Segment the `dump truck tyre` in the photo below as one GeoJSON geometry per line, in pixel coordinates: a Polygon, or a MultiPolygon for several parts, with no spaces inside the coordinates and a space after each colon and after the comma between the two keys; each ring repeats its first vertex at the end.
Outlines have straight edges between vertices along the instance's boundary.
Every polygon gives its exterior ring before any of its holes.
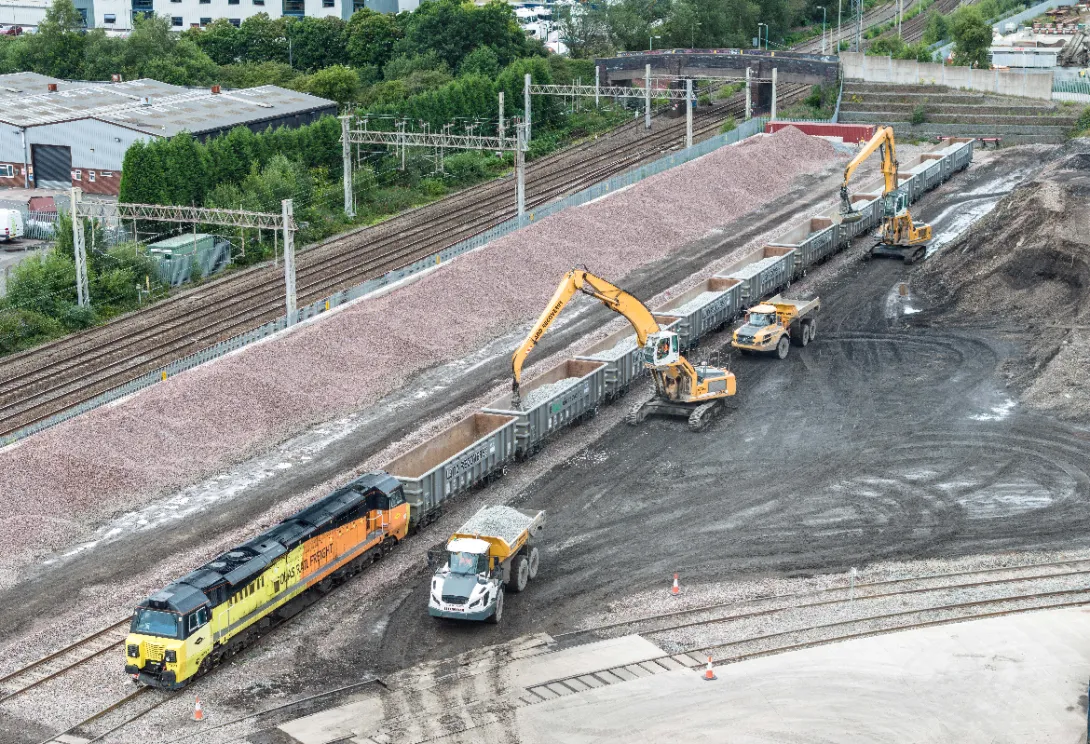
{"type": "Polygon", "coordinates": [[[810,323],[803,323],[798,345],[804,348],[808,345],[811,337],[810,323]]]}
{"type": "Polygon", "coordinates": [[[812,341],[816,338],[817,320],[815,317],[809,324],[809,340],[812,341]]]}
{"type": "Polygon", "coordinates": [[[777,344],[776,353],[779,359],[783,360],[788,356],[790,348],[790,342],[786,334],[783,334],[780,338],[777,344]]]}
{"type": "Polygon", "coordinates": [[[540,552],[536,546],[531,548],[528,560],[529,568],[529,578],[532,580],[536,578],[538,574],[540,565],[540,552]]]}
{"type": "Polygon", "coordinates": [[[529,560],[525,554],[521,554],[516,556],[511,567],[512,581],[509,587],[512,593],[520,593],[525,589],[530,579],[529,560]]]}
{"type": "Polygon", "coordinates": [[[491,624],[499,624],[502,619],[503,607],[505,591],[503,587],[501,586],[498,593],[494,613],[487,618],[487,622],[491,624]]]}

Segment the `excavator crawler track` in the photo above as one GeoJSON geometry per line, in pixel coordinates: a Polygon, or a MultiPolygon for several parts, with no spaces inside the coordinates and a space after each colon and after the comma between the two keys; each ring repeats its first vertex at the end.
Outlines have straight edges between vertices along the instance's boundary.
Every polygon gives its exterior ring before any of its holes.
{"type": "Polygon", "coordinates": [[[723,408],[723,404],[721,400],[715,400],[698,406],[690,415],[688,419],[688,424],[690,431],[699,432],[706,428],[719,414],[723,408]]]}

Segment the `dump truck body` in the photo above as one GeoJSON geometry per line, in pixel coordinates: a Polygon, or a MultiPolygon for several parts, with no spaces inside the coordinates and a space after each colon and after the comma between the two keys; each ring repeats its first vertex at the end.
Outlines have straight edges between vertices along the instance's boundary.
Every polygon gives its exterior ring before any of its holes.
{"type": "Polygon", "coordinates": [[[733,332],[732,346],[744,352],[775,353],[781,358],[785,358],[791,342],[805,347],[816,334],[816,317],[821,304],[818,298],[806,300],[790,300],[777,296],[768,301],[751,308],[746,312],[746,322],[733,332]]]}
{"type": "Polygon", "coordinates": [[[545,523],[545,512],[521,510],[506,506],[489,506],[481,509],[450,538],[440,556],[433,556],[439,566],[432,578],[429,600],[429,614],[435,617],[465,620],[499,622],[502,615],[505,592],[522,592],[531,578],[536,577],[540,559],[537,542],[545,523]]]}

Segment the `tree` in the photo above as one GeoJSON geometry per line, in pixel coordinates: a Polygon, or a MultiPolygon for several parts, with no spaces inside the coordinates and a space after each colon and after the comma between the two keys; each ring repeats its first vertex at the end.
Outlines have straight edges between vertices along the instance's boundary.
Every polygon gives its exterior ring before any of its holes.
{"type": "Polygon", "coordinates": [[[291,40],[291,49],[294,68],[303,71],[313,71],[338,64],[343,64],[347,57],[346,45],[347,29],[346,23],[338,17],[325,17],[321,18],[305,17],[301,19],[286,18],[286,36],[291,40]]]}
{"type": "Polygon", "coordinates": [[[964,6],[954,13],[949,27],[955,43],[952,62],[957,65],[968,65],[982,69],[990,69],[989,51],[992,41],[992,29],[976,6],[964,6]]]}
{"type": "Polygon", "coordinates": [[[164,185],[162,197],[167,204],[190,206],[199,206],[203,203],[208,184],[208,161],[207,154],[188,132],[183,132],[169,139],[164,150],[163,175],[164,185]]]}
{"type": "Polygon", "coordinates": [[[372,66],[382,68],[392,58],[395,44],[402,36],[402,31],[394,16],[380,13],[365,8],[354,13],[349,20],[346,30],[346,49],[349,61],[356,67],[372,66]]]}
{"type": "Polygon", "coordinates": [[[601,4],[554,5],[554,12],[560,40],[567,46],[569,55],[573,58],[587,58],[612,52],[605,9],[601,4]]]}
{"type": "Polygon", "coordinates": [[[458,71],[460,75],[481,75],[493,79],[499,72],[500,68],[498,58],[495,52],[490,46],[485,45],[477,48],[471,52],[463,59],[458,71]]]}
{"type": "Polygon", "coordinates": [[[190,86],[207,84],[219,78],[219,67],[194,43],[187,39],[181,39],[176,43],[168,57],[158,57],[150,61],[144,68],[144,76],[178,85],[190,86]]]}
{"type": "Polygon", "coordinates": [[[357,99],[359,94],[360,82],[356,72],[350,68],[338,64],[321,70],[296,82],[300,89],[317,96],[333,100],[342,106],[357,99]]]}
{"type": "Polygon", "coordinates": [[[93,29],[87,32],[85,40],[85,56],[83,66],[83,74],[86,79],[93,80],[109,80],[113,74],[123,73],[126,40],[122,38],[113,36],[107,36],[103,29],[93,29]]]}
{"type": "Polygon", "coordinates": [[[274,61],[279,62],[289,62],[291,57],[286,30],[287,21],[282,17],[274,20],[265,13],[260,13],[243,20],[239,28],[238,43],[239,41],[238,55],[243,61],[258,62],[274,61]]]}
{"type": "Polygon", "coordinates": [[[149,143],[137,141],[129,147],[123,160],[121,181],[119,189],[119,201],[126,203],[158,204],[162,202],[163,193],[162,174],[157,155],[152,149],[157,144],[154,140],[149,143]]]}
{"type": "Polygon", "coordinates": [[[932,11],[929,15],[922,39],[925,44],[930,45],[943,41],[949,37],[949,27],[945,15],[936,11],[932,11]]]}
{"type": "Polygon", "coordinates": [[[421,5],[404,20],[404,37],[396,46],[398,53],[406,55],[421,55],[432,50],[453,70],[458,68],[463,58],[479,46],[487,44],[493,48],[501,65],[505,65],[524,54],[529,48],[525,35],[516,23],[512,7],[508,4],[494,0],[481,7],[455,0],[432,0],[421,5]]]}
{"type": "Polygon", "coordinates": [[[233,63],[239,59],[241,52],[241,31],[224,18],[215,20],[203,29],[191,29],[183,33],[183,37],[191,40],[218,65],[225,65],[233,63]]]}
{"type": "Polygon", "coordinates": [[[84,25],[83,19],[71,0],[54,0],[38,27],[37,33],[29,35],[23,46],[24,54],[22,69],[29,69],[44,74],[66,79],[79,79],[82,75],[86,38],[83,33],[84,25]]]}

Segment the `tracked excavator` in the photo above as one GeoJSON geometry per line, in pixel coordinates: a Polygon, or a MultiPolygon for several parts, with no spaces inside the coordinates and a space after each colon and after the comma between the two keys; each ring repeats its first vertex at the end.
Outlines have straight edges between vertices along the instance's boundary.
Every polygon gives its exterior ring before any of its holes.
{"type": "Polygon", "coordinates": [[[882,161],[881,169],[884,179],[882,228],[880,241],[870,249],[869,257],[882,256],[900,258],[907,264],[911,264],[926,255],[926,244],[931,238],[931,227],[927,224],[914,222],[908,208],[907,195],[898,191],[897,164],[893,127],[882,126],[864,147],[846,166],[844,180],[840,190],[841,202],[840,217],[842,222],[857,222],[864,216],[853,208],[848,190],[848,184],[855,170],[876,151],[880,153],[882,161]]]}
{"type": "Polygon", "coordinates": [[[631,425],[639,424],[649,415],[685,416],[692,431],[701,431],[724,407],[725,400],[736,393],[735,375],[728,370],[707,365],[693,365],[680,354],[678,333],[661,329],[648,308],[638,299],[607,281],[581,268],[575,268],[565,275],[546,308],[529,334],[513,355],[512,362],[513,381],[512,387],[515,406],[522,405],[519,391],[522,366],[527,356],[578,290],[587,294],[626,318],[635,330],[638,343],[642,351],[644,366],[649,369],[654,381],[656,393],[652,399],[636,406],[628,414],[626,420],[631,425]]]}

